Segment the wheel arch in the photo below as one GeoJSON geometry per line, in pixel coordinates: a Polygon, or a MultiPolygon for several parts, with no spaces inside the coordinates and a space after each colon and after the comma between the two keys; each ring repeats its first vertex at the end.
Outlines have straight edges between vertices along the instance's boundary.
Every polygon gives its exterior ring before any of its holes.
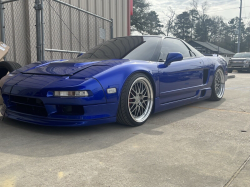
{"type": "MultiPolygon", "coordinates": [[[[124,87],[125,82],[129,79],[129,77],[133,76],[134,74],[141,73],[145,75],[146,75],[146,77],[150,80],[153,90],[154,103],[153,104],[152,112],[154,112],[155,99],[156,93],[156,86],[155,82],[153,78],[153,75],[147,71],[145,70],[139,70],[132,72],[124,81],[122,87],[121,86],[121,91],[124,87]]],[[[119,106],[121,97],[121,94],[119,94],[119,98],[117,102],[118,102],[118,106],[119,106]]]]}
{"type": "Polygon", "coordinates": [[[131,126],[135,126],[142,125],[154,111],[155,95],[154,97],[155,91],[155,83],[152,75],[148,72],[144,70],[137,70],[132,73],[125,79],[123,84],[121,88],[121,93],[119,96],[119,100],[117,101],[118,105],[117,116],[117,122],[123,124],[125,124],[131,126]],[[131,116],[131,112],[129,115],[128,112],[130,111],[128,107],[127,109],[128,104],[127,103],[128,101],[129,91],[131,88],[131,83],[133,86],[134,81],[137,80],[143,77],[144,80],[149,80],[146,82],[150,82],[151,87],[153,94],[152,103],[148,104],[150,105],[150,111],[149,109],[147,113],[144,114],[147,116],[144,121],[137,121],[131,122],[132,117],[131,116]],[[128,96],[127,94],[128,92],[128,96]]]}
{"type": "Polygon", "coordinates": [[[214,80],[215,76],[215,72],[219,69],[221,69],[223,72],[225,77],[225,71],[222,65],[220,64],[216,66],[214,70],[213,77],[214,80]]]}
{"type": "Polygon", "coordinates": [[[131,76],[136,73],[142,73],[146,75],[147,77],[147,79],[148,77],[152,85],[154,94],[154,98],[155,98],[156,92],[156,86],[155,82],[153,78],[153,75],[148,72],[149,71],[142,70],[138,70],[134,72],[129,76],[131,76]]]}
{"type": "Polygon", "coordinates": [[[120,99],[120,95],[125,83],[128,79],[131,76],[137,73],[143,73],[150,81],[152,85],[154,96],[155,97],[157,97],[158,91],[158,87],[159,87],[157,83],[158,79],[157,80],[158,73],[158,69],[156,64],[152,64],[149,63],[140,65],[142,64],[125,65],[117,66],[99,74],[93,77],[97,79],[102,86],[105,93],[106,94],[107,102],[115,102],[119,104],[120,99]],[[112,87],[116,87],[117,91],[116,95],[114,94],[107,94],[107,89],[112,87]]]}

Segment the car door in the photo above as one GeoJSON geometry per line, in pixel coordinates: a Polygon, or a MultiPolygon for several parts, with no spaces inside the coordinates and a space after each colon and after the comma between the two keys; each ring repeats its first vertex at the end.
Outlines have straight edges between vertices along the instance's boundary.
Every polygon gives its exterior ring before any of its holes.
{"type": "Polygon", "coordinates": [[[171,64],[164,68],[159,68],[160,100],[161,104],[193,97],[198,94],[199,89],[203,86],[203,62],[201,58],[196,56],[190,50],[182,41],[177,39],[171,38],[165,38],[162,42],[162,46],[161,50],[160,61],[165,61],[166,58],[169,52],[180,52],[183,56],[183,60],[181,61],[172,62],[171,64]]]}

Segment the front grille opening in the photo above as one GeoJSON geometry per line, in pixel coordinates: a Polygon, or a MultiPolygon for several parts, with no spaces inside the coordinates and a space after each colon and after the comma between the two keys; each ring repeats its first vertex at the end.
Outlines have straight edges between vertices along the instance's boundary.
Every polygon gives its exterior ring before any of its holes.
{"type": "Polygon", "coordinates": [[[40,107],[32,106],[21,104],[15,104],[11,106],[10,109],[11,110],[12,110],[22,113],[33,115],[46,117],[47,116],[47,112],[45,108],[40,107]]]}
{"type": "Polygon", "coordinates": [[[84,115],[84,110],[83,106],[79,105],[57,105],[57,114],[66,115],[84,115]]]}
{"type": "Polygon", "coordinates": [[[41,102],[43,101],[37,98],[31,98],[25,97],[15,96],[11,95],[10,97],[10,101],[13,102],[17,103],[28,104],[38,106],[44,106],[43,102],[41,102]]]}
{"type": "Polygon", "coordinates": [[[24,97],[11,95],[9,97],[9,105],[8,109],[18,112],[26,114],[34,115],[38,116],[42,116],[44,117],[48,116],[47,111],[41,99],[35,98],[24,97]]]}

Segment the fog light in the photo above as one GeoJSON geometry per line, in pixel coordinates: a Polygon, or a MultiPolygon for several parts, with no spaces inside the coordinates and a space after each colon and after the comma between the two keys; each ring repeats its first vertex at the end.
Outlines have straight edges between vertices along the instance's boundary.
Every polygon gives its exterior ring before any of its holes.
{"type": "Polygon", "coordinates": [[[65,97],[88,97],[89,95],[88,91],[54,91],[54,96],[65,97]]]}

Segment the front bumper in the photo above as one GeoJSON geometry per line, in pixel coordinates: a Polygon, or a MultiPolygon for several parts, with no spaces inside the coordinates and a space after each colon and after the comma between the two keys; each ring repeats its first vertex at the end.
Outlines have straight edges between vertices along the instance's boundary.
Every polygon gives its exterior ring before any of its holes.
{"type": "Polygon", "coordinates": [[[49,126],[88,126],[100,124],[116,122],[117,103],[107,103],[107,104],[103,104],[95,105],[84,106],[84,111],[85,111],[84,115],[80,116],[79,115],[77,119],[75,116],[66,115],[59,118],[52,115],[49,115],[48,117],[32,115],[28,114],[22,113],[8,109],[4,106],[1,111],[2,115],[15,120],[21,121],[38,125],[49,126]]]}
{"type": "Polygon", "coordinates": [[[246,70],[246,71],[250,69],[250,65],[248,64],[242,64],[238,65],[234,64],[229,66],[228,65],[227,70],[244,70],[242,71],[246,70]]]}
{"type": "Polygon", "coordinates": [[[2,89],[2,94],[6,108],[2,108],[2,114],[13,119],[39,125],[58,126],[83,126],[114,122],[117,113],[118,103],[114,102],[110,103],[106,100],[105,94],[102,87],[98,81],[94,79],[69,79],[66,77],[56,76],[28,75],[20,74],[8,79],[5,83],[2,89]],[[53,91],[91,90],[92,94],[88,97],[57,97],[53,96],[53,91]]]}

